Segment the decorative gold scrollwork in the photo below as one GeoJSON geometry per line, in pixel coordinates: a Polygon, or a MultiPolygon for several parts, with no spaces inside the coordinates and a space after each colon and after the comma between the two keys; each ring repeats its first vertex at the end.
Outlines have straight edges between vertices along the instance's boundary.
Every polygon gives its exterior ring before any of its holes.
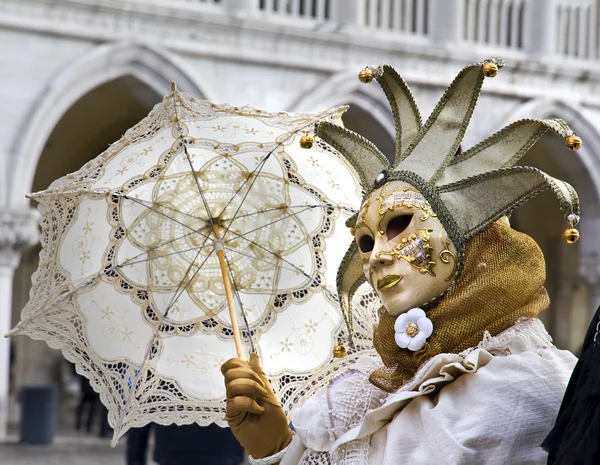
{"type": "Polygon", "coordinates": [[[447,235],[446,235],[444,240],[443,232],[445,232],[445,228],[441,228],[439,234],[439,238],[441,243],[443,244],[444,248],[439,255],[442,262],[446,264],[450,264],[451,258],[453,261],[453,269],[449,276],[444,280],[448,282],[452,280],[457,270],[458,264],[458,259],[456,255],[450,250],[450,246],[451,242],[447,235]]]}

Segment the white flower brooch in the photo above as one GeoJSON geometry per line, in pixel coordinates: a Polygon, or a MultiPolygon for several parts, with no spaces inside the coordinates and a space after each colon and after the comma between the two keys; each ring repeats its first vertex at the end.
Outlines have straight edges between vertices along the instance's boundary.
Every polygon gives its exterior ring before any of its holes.
{"type": "Polygon", "coordinates": [[[418,308],[414,308],[399,316],[395,323],[395,341],[400,348],[407,348],[412,351],[416,351],[422,348],[428,337],[430,337],[433,331],[433,324],[422,309],[418,308]]]}

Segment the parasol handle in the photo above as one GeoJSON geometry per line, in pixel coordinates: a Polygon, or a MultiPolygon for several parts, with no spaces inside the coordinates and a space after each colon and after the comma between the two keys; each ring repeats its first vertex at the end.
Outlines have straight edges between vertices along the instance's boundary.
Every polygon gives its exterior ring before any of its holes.
{"type": "MultiPolygon", "coordinates": [[[[215,245],[222,275],[225,290],[229,313],[232,325],[232,329],[238,358],[244,359],[243,348],[234,304],[233,293],[224,255],[224,252],[222,246],[215,245]]],[[[220,232],[218,225],[214,224],[215,233],[218,239],[220,232]]]]}

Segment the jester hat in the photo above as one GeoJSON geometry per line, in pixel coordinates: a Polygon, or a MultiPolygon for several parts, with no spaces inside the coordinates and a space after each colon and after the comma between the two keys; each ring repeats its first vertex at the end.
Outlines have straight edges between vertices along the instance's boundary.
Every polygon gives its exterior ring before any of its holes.
{"type": "MultiPolygon", "coordinates": [[[[499,58],[492,58],[463,68],[445,92],[424,125],[412,93],[403,78],[389,65],[365,68],[358,76],[364,84],[376,79],[389,101],[394,118],[396,135],[395,156],[392,164],[373,143],[354,132],[329,122],[319,122],[315,134],[336,149],[356,169],[365,192],[364,199],[374,190],[389,181],[402,180],[412,185],[427,199],[456,247],[458,254],[458,277],[462,268],[466,242],[521,204],[547,189],[551,189],[559,201],[560,208],[571,227],[562,235],[567,242],[575,242],[580,234],[573,228],[580,220],[580,208],[578,196],[572,186],[533,167],[515,166],[516,162],[550,129],[563,138],[570,150],[578,150],[582,142],[562,119],[524,119],[511,124],[468,150],[457,154],[478,99],[484,79],[495,76],[505,63],[499,58]]],[[[357,244],[353,242],[347,252],[338,271],[337,284],[341,306],[352,334],[352,317],[350,306],[353,294],[365,280],[357,244]]],[[[346,222],[349,227],[354,228],[357,214],[346,222]]]]}

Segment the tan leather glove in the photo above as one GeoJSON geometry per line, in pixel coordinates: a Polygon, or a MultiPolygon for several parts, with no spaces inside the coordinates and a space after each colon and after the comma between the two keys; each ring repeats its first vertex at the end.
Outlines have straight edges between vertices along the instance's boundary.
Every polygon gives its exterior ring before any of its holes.
{"type": "Polygon", "coordinates": [[[292,432],[288,425],[288,421],[261,367],[259,357],[255,354],[251,354],[249,362],[238,358],[230,359],[222,365],[221,370],[225,379],[227,401],[226,408],[226,418],[233,433],[246,452],[254,458],[263,458],[273,455],[285,448],[290,442],[292,438],[292,432]]]}

